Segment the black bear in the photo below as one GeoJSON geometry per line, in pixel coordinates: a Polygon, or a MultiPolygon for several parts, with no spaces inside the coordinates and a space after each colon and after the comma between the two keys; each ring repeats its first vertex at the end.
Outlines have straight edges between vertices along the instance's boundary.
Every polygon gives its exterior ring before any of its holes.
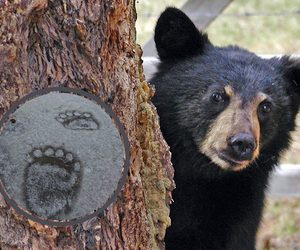
{"type": "Polygon", "coordinates": [[[157,88],[153,101],[157,108],[162,132],[170,148],[174,167],[176,188],[173,193],[173,203],[170,207],[171,225],[167,230],[165,240],[167,250],[183,249],[194,250],[254,250],[256,233],[261,217],[264,201],[264,192],[267,186],[269,174],[277,164],[281,154],[289,145],[290,133],[295,127],[295,119],[300,103],[300,60],[289,56],[279,58],[263,59],[237,46],[217,47],[210,42],[206,34],[198,30],[189,18],[177,8],[167,8],[160,17],[155,28],[155,40],[160,62],[157,72],[150,81],[157,88]]]}

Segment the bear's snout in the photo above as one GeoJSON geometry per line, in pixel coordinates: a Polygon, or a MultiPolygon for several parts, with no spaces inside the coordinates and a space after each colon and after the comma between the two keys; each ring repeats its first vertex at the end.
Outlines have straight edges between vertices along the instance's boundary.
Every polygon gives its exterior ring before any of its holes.
{"type": "Polygon", "coordinates": [[[251,160],[253,156],[253,153],[257,146],[256,141],[253,135],[245,133],[238,133],[228,139],[228,154],[235,159],[240,161],[243,160],[251,160]]]}

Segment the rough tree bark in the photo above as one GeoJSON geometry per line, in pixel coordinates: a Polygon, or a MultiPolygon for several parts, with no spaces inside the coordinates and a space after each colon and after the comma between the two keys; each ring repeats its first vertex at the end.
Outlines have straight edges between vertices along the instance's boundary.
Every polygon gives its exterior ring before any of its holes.
{"type": "Polygon", "coordinates": [[[56,227],[39,224],[20,215],[0,196],[0,249],[164,249],[163,240],[166,228],[170,223],[168,206],[174,186],[172,179],[173,175],[168,148],[159,129],[156,111],[150,100],[155,90],[145,82],[142,72],[141,49],[135,42],[135,24],[136,16],[134,0],[23,0],[0,0],[0,118],[17,100],[38,89],[61,86],[82,89],[99,97],[111,107],[123,125],[130,143],[130,167],[126,182],[117,199],[101,214],[88,221],[74,226],[56,227]]]}

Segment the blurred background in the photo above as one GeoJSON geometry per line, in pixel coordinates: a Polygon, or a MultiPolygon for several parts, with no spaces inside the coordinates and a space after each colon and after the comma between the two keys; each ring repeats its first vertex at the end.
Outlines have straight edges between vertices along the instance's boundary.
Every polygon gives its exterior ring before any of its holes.
{"type": "MultiPolygon", "coordinates": [[[[138,15],[137,24],[137,41],[143,48],[145,57],[143,58],[146,77],[149,79],[148,72],[155,69],[156,55],[154,47],[150,40],[153,36],[154,27],[161,12],[168,6],[172,6],[188,10],[191,18],[199,21],[196,26],[205,30],[208,34],[209,38],[214,45],[225,46],[232,44],[242,47],[262,56],[289,54],[300,56],[300,0],[222,0],[143,0],[137,0],[136,6],[138,15]],[[205,7],[197,9],[195,5],[205,7]],[[152,68],[148,71],[149,64],[152,68]],[[188,8],[187,4],[192,4],[188,8]]],[[[293,140],[291,148],[283,157],[279,171],[273,175],[270,184],[270,190],[267,195],[264,215],[258,235],[258,250],[300,250],[300,126],[300,116],[297,117],[298,125],[297,129],[293,134],[293,140]]]]}
{"type": "MultiPolygon", "coordinates": [[[[258,54],[300,54],[300,0],[275,0],[271,1],[265,0],[233,0],[225,8],[211,23],[205,30],[209,35],[209,37],[213,44],[220,46],[225,46],[231,44],[236,44],[258,54]]],[[[143,46],[153,35],[154,28],[157,20],[161,12],[168,6],[181,7],[188,1],[184,0],[138,0],[136,5],[138,16],[136,27],[137,29],[137,42],[143,46]]],[[[209,15],[211,13],[199,13],[199,16],[209,15]]],[[[200,0],[197,2],[203,2],[200,0]]]]}

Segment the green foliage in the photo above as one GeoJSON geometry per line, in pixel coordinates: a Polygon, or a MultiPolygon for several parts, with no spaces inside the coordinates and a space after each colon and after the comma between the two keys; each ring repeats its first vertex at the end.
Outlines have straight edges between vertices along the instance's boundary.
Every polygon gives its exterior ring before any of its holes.
{"type": "MultiPolygon", "coordinates": [[[[217,17],[206,30],[212,42],[217,45],[224,46],[231,44],[235,44],[259,54],[281,54],[285,53],[292,54],[300,54],[300,11],[296,13],[300,8],[299,0],[276,0],[272,1],[262,0],[233,0],[223,12],[221,16],[217,17]],[[242,15],[246,13],[253,13],[256,15],[242,15]]],[[[165,7],[170,5],[178,7],[184,4],[184,0],[177,1],[173,0],[162,0],[158,1],[150,0],[140,0],[137,4],[138,19],[137,24],[138,42],[142,45],[152,36],[155,24],[158,17],[165,7]]]]}
{"type": "Polygon", "coordinates": [[[223,15],[217,18],[207,29],[210,39],[217,45],[223,46],[231,44],[236,44],[249,50],[259,54],[281,54],[285,53],[296,54],[300,54],[300,12],[296,13],[294,12],[300,9],[299,1],[293,0],[277,0],[273,1],[247,0],[235,0],[224,10],[223,15]],[[234,14],[243,14],[245,13],[253,13],[256,15],[236,16],[234,14]]]}

